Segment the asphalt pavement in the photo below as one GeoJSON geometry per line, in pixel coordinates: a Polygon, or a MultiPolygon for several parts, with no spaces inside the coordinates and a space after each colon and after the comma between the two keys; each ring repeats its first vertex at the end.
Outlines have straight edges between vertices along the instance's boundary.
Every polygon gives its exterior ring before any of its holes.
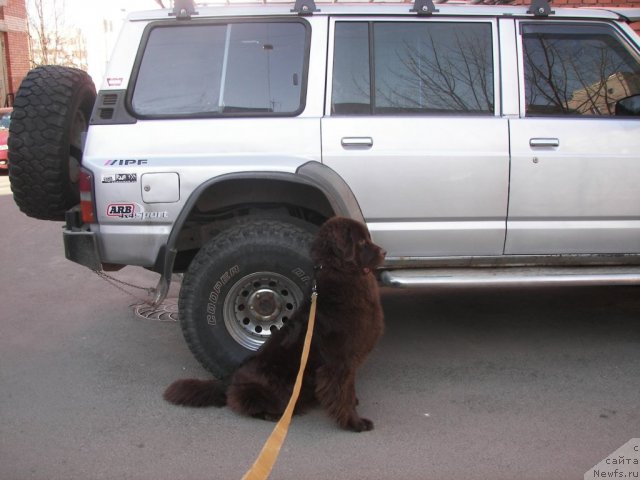
{"type": "MultiPolygon", "coordinates": [[[[441,292],[383,290],[387,329],[385,336],[358,377],[359,412],[375,422],[375,430],[358,434],[339,430],[320,410],[295,418],[271,479],[390,479],[407,480],[430,479],[582,479],[584,473],[631,439],[640,437],[640,300],[637,287],[569,289],[456,290],[441,292]]],[[[135,298],[64,258],[60,223],[33,220],[20,213],[9,195],[0,195],[1,250],[0,255],[0,480],[185,479],[240,479],[257,455],[274,424],[238,416],[226,409],[186,409],[164,403],[162,390],[177,377],[208,377],[192,357],[171,314],[145,320],[134,313],[135,298]]],[[[157,275],[129,266],[114,276],[135,285],[154,286],[157,275]]],[[[167,302],[169,310],[175,305],[177,289],[174,285],[167,302]]],[[[0,175],[0,194],[8,178],[0,175]]]]}

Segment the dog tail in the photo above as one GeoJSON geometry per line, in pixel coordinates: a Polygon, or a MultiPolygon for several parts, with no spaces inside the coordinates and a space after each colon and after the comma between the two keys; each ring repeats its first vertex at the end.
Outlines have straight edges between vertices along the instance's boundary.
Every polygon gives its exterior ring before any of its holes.
{"type": "Polygon", "coordinates": [[[165,400],[173,404],[194,407],[205,407],[212,406],[221,407],[225,406],[227,402],[226,395],[226,383],[216,379],[209,380],[187,379],[182,379],[174,382],[166,389],[163,396],[165,400]]]}

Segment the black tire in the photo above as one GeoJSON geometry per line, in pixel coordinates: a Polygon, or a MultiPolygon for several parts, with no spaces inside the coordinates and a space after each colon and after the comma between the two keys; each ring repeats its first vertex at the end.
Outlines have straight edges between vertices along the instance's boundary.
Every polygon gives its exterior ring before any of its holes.
{"type": "Polygon", "coordinates": [[[245,358],[262,344],[275,328],[279,328],[302,303],[309,290],[313,269],[308,251],[313,235],[310,230],[285,221],[275,220],[255,220],[226,230],[210,241],[197,253],[184,277],[179,298],[179,315],[183,334],[191,351],[202,366],[221,379],[231,373],[245,358]]]}
{"type": "Polygon", "coordinates": [[[24,78],[16,95],[11,119],[9,137],[9,177],[15,202],[23,213],[31,217],[47,220],[64,220],[65,211],[79,203],[78,178],[84,140],[96,96],[95,86],[87,73],[78,69],[59,66],[46,66],[33,69],[24,78]]]}

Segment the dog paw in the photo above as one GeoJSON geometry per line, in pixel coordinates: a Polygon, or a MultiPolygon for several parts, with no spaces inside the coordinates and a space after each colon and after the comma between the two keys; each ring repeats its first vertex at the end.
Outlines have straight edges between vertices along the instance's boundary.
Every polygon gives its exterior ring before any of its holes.
{"type": "Polygon", "coordinates": [[[349,423],[347,427],[351,430],[355,432],[360,432],[373,430],[374,426],[373,422],[368,419],[359,417],[361,418],[352,419],[349,423]]]}

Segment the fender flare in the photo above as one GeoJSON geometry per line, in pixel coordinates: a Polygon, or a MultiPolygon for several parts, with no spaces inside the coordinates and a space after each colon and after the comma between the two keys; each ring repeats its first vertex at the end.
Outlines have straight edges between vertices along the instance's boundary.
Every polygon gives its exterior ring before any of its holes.
{"type": "Polygon", "coordinates": [[[339,174],[329,167],[319,162],[308,162],[297,168],[296,175],[306,180],[311,185],[316,187],[325,195],[337,216],[347,217],[365,224],[365,220],[358,202],[350,187],[339,174]]]}
{"type": "Polygon", "coordinates": [[[204,191],[217,183],[229,180],[248,179],[283,180],[313,187],[320,191],[327,199],[336,216],[341,216],[365,223],[364,217],[354,194],[344,179],[331,168],[316,161],[310,161],[298,167],[295,173],[283,172],[245,172],[228,174],[213,178],[202,184],[195,189],[187,200],[181,212],[174,223],[167,242],[159,252],[154,270],[160,273],[161,277],[155,289],[153,305],[156,306],[162,303],[168,292],[177,251],[175,247],[178,236],[191,211],[204,191]]]}

